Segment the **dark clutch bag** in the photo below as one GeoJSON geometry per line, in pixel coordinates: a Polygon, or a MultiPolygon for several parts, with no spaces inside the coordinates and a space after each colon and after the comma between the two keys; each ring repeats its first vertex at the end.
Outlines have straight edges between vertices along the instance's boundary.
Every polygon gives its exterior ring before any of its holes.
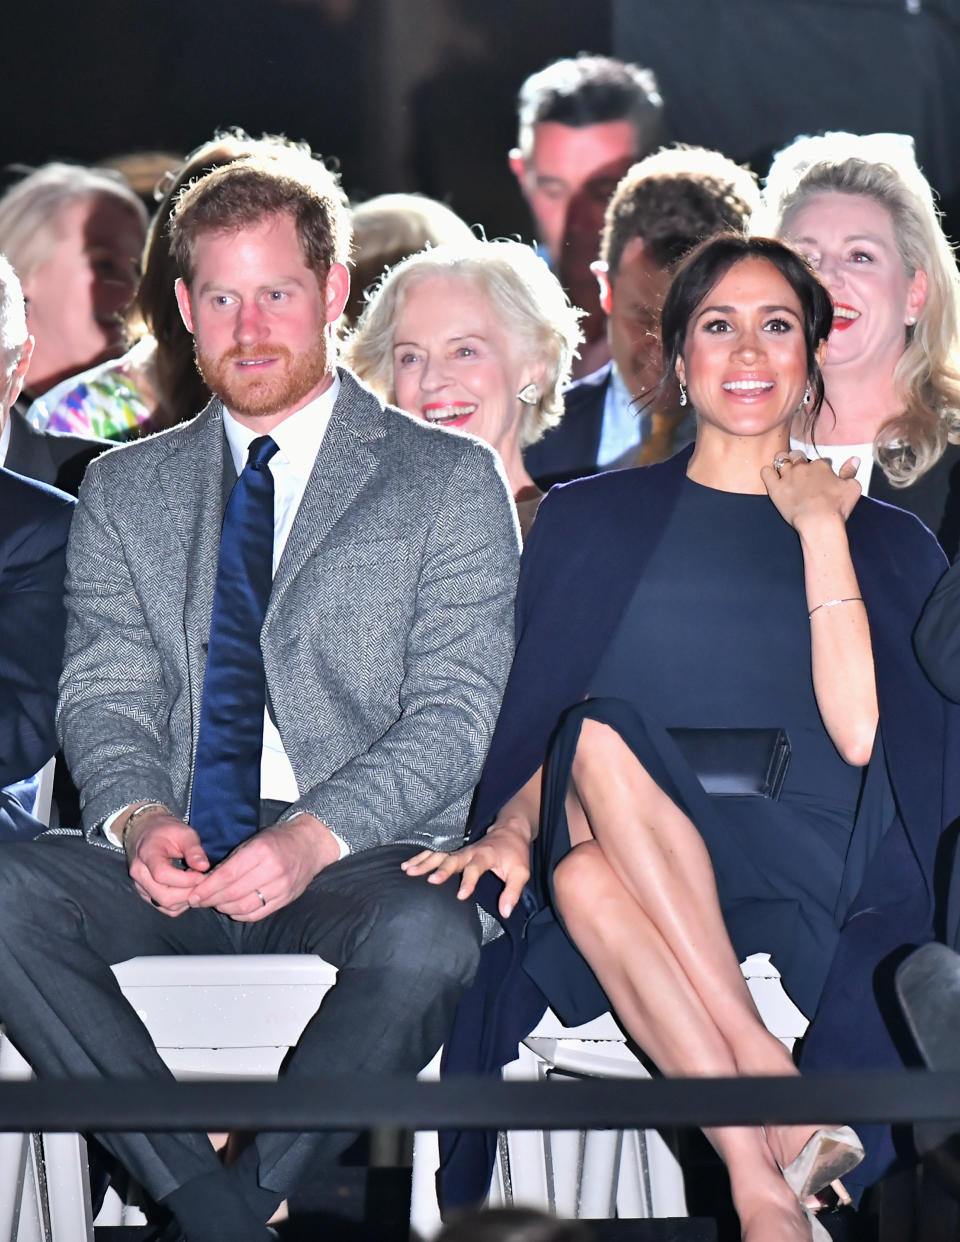
{"type": "Polygon", "coordinates": [[[781,728],[745,728],[723,729],[699,728],[670,728],[668,732],[707,793],[718,796],[746,796],[778,799],[790,761],[791,751],[787,732],[781,728]]]}

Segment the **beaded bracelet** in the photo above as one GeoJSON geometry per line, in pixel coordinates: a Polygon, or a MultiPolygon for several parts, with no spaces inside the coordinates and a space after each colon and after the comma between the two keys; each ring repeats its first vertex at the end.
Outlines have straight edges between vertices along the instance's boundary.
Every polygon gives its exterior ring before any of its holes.
{"type": "Polygon", "coordinates": [[[823,608],[831,608],[849,602],[863,602],[862,597],[850,597],[827,600],[817,605],[808,612],[808,619],[812,617],[815,612],[823,608]]]}

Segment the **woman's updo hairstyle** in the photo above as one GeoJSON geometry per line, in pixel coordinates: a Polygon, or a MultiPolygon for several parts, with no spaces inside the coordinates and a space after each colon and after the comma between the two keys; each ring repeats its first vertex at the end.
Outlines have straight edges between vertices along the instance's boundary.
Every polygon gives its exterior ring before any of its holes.
{"type": "Polygon", "coordinates": [[[824,382],[816,355],[819,345],[828,338],[833,322],[833,300],[806,260],[792,248],[774,239],[726,233],[705,240],[689,253],[678,266],[665,299],[661,315],[661,334],[664,362],[663,387],[675,380],[677,361],[682,358],[688,330],[698,309],[713,289],[737,263],[747,260],[765,260],[776,268],[796,294],[801,306],[807,365],[807,377],[812,396],[804,410],[811,434],[824,400],[824,382]]]}

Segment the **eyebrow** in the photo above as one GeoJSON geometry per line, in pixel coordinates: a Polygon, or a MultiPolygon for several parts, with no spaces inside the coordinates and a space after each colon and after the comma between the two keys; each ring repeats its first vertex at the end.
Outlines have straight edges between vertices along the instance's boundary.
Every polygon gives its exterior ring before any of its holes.
{"type": "MultiPolygon", "coordinates": [[[[763,305],[757,308],[764,314],[773,313],[783,313],[788,314],[797,319],[801,318],[797,311],[790,307],[784,305],[773,304],[769,305],[763,305]]],[[[697,319],[709,313],[735,314],[739,308],[730,305],[710,305],[697,312],[697,319]]]]}
{"type": "MultiPolygon", "coordinates": [[[[855,233],[857,234],[846,235],[841,239],[844,244],[861,241],[866,241],[889,250],[889,243],[880,236],[869,233],[855,233]]],[[[818,239],[807,236],[798,236],[791,239],[795,244],[804,243],[814,245],[819,245],[818,239]]]]}
{"type": "MultiPolygon", "coordinates": [[[[464,333],[459,335],[447,338],[447,344],[469,340],[486,341],[486,337],[479,333],[464,333]]],[[[415,341],[395,341],[393,345],[393,349],[409,346],[415,346],[419,343],[415,341]]]]}
{"type": "MultiPolygon", "coordinates": [[[[207,281],[200,286],[199,293],[203,294],[213,292],[236,294],[238,290],[227,282],[207,281]]],[[[289,286],[304,288],[303,282],[294,276],[283,276],[276,280],[264,283],[257,289],[275,289],[280,287],[289,286]]]]}

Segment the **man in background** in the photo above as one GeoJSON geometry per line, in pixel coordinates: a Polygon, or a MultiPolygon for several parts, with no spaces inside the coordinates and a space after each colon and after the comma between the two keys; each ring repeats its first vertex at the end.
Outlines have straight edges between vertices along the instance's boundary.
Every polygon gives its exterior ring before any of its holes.
{"type": "Polygon", "coordinates": [[[632,164],[661,145],[664,138],[663,107],[652,71],[610,57],[583,55],[555,62],[526,79],[518,96],[518,145],[510,152],[510,164],[533,215],[541,248],[574,304],[589,312],[583,325],[586,339],[575,374],[587,374],[607,359],[603,318],[590,268],[596,256],[605,210],[618,182],[632,164]]]}
{"type": "Polygon", "coordinates": [[[605,470],[664,459],[693,438],[696,428],[689,408],[680,406],[680,391],[673,377],[661,387],[663,365],[659,339],[660,312],[676,263],[701,240],[724,230],[744,232],[760,199],[755,175],[716,152],[694,147],[670,147],[653,154],[632,167],[617,187],[607,210],[598,261],[591,266],[598,282],[600,303],[607,317],[607,335],[612,361],[567,388],[563,421],[523,454],[527,469],[540,487],[605,470]]]}

